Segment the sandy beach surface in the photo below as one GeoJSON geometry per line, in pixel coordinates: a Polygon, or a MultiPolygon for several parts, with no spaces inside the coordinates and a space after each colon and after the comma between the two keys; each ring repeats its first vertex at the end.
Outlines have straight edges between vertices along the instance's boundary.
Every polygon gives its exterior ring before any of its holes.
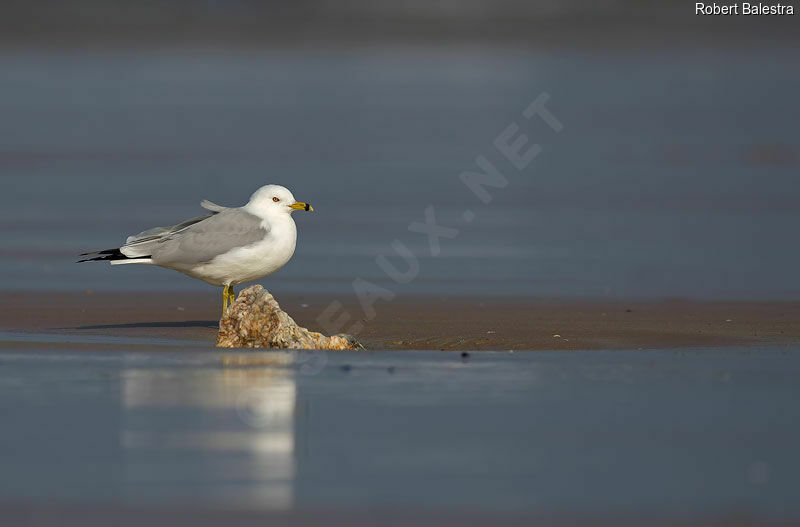
{"type": "Polygon", "coordinates": [[[111,524],[122,527],[136,527],[150,523],[204,527],[232,524],[244,527],[272,525],[307,527],[338,525],[347,525],[356,527],[380,525],[412,525],[422,527],[477,525],[512,527],[526,527],[532,525],[566,526],[589,525],[601,527],[630,527],[646,525],[651,527],[696,526],[723,526],[739,527],[762,526],[792,526],[794,521],[758,517],[745,514],[698,517],[683,515],[668,515],[660,516],[613,514],[608,515],[544,514],[528,515],[510,514],[419,512],[413,513],[397,510],[375,511],[348,511],[330,510],[303,512],[279,512],[223,510],[205,507],[135,507],[127,506],[51,504],[47,505],[21,504],[4,505],[0,503],[0,512],[15,524],[30,527],[53,525],[68,527],[102,526],[111,524]]]}
{"type": "MultiPolygon", "coordinates": [[[[358,337],[368,349],[498,350],[650,349],[655,348],[705,347],[797,344],[800,340],[800,302],[710,302],[679,300],[663,301],[537,300],[461,297],[405,297],[375,304],[376,318],[366,322],[358,337]]],[[[58,335],[68,336],[73,340],[81,336],[102,336],[151,340],[176,339],[198,344],[214,342],[221,308],[215,291],[204,293],[154,293],[150,292],[90,293],[6,293],[0,306],[0,328],[7,332],[49,335],[46,340],[52,345],[58,345],[58,335]]],[[[322,331],[318,317],[335,297],[294,296],[277,296],[281,306],[302,326],[322,331]]],[[[337,312],[364,313],[354,298],[337,312]]]]}
{"type": "MultiPolygon", "coordinates": [[[[0,413],[8,425],[0,437],[0,516],[17,525],[106,525],[108,517],[125,526],[146,522],[201,525],[218,523],[299,525],[341,524],[490,525],[789,525],[800,515],[792,483],[798,461],[792,450],[800,438],[795,402],[800,368],[796,352],[800,338],[800,302],[620,301],[411,296],[375,305],[377,315],[358,336],[370,352],[308,352],[213,349],[220,311],[216,290],[207,293],[73,292],[6,294],[0,308],[0,413]]],[[[318,317],[335,297],[278,295],[280,305],[302,325],[321,330],[318,317]]],[[[342,310],[355,315],[362,307],[343,300],[342,310]]]]}
{"type": "Polygon", "coordinates": [[[4,422],[0,442],[0,518],[14,525],[108,525],[108,518],[125,517],[114,524],[210,525],[219,523],[301,525],[338,524],[361,525],[756,525],[795,521],[800,514],[794,482],[799,462],[795,452],[800,433],[796,398],[800,367],[796,347],[766,346],[680,349],[454,353],[434,351],[311,352],[214,350],[185,340],[81,335],[41,343],[48,335],[36,333],[25,345],[6,342],[0,353],[0,413],[4,422]]]}

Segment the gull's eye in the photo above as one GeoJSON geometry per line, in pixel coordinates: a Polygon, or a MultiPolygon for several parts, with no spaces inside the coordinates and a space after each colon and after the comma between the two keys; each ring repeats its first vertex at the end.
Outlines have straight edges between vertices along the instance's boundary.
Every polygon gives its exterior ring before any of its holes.
{"type": "Polygon", "coordinates": [[[272,198],[273,202],[280,202],[280,199],[278,197],[274,197],[272,198]]]}

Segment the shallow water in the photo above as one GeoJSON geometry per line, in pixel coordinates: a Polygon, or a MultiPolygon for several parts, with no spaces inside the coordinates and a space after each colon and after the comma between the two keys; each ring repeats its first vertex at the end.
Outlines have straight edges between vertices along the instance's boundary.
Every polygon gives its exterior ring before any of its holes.
{"type": "Polygon", "coordinates": [[[23,499],[75,502],[178,503],[184,500],[268,509],[396,507],[420,509],[530,511],[686,513],[750,512],[780,516],[800,514],[794,482],[800,465],[796,452],[800,431],[796,402],[800,368],[798,349],[494,353],[385,352],[288,353],[280,352],[223,353],[171,345],[156,353],[132,344],[95,352],[77,347],[73,350],[0,351],[0,467],[0,501],[23,499]]]}
{"type": "Polygon", "coordinates": [[[769,49],[667,52],[541,52],[487,48],[416,49],[374,51],[288,52],[0,52],[0,177],[4,185],[0,208],[0,289],[201,289],[206,285],[161,269],[72,265],[77,252],[117,246],[127,234],[200,214],[199,200],[206,198],[228,205],[242,205],[257,186],[272,182],[290,185],[298,199],[312,202],[317,213],[297,216],[301,238],[294,260],[278,274],[262,282],[273,291],[351,294],[351,282],[358,277],[382,283],[397,292],[629,297],[797,298],[800,251],[794,241],[800,213],[796,129],[800,75],[794,52],[769,49]],[[545,149],[527,169],[519,173],[493,150],[492,140],[513,121],[545,149]],[[459,172],[472,169],[479,154],[486,155],[510,180],[505,189],[491,189],[494,200],[485,206],[459,182],[459,172]],[[419,276],[403,287],[389,281],[374,260],[397,237],[421,259],[419,276]],[[454,239],[443,239],[441,256],[431,257],[426,236],[407,230],[429,204],[435,206],[437,222],[461,230],[454,239]],[[550,94],[549,108],[566,127],[557,135],[539,121],[522,120],[519,113],[542,91],[550,94]],[[470,224],[461,219],[466,209],[476,213],[470,224]]]}

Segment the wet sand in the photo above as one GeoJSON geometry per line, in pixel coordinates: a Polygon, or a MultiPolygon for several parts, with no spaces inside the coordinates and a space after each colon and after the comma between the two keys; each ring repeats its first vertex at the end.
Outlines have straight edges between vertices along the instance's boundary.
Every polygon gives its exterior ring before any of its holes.
{"type": "MultiPolygon", "coordinates": [[[[368,349],[499,350],[641,349],[797,344],[800,340],[800,302],[708,302],[681,300],[653,301],[528,300],[517,298],[402,297],[390,302],[378,302],[375,306],[378,315],[357,335],[368,349]]],[[[6,331],[49,335],[50,345],[58,345],[59,335],[72,338],[87,336],[144,339],[154,344],[163,339],[212,344],[215,339],[220,309],[216,292],[203,293],[6,293],[0,306],[0,329],[6,331]]],[[[300,325],[323,331],[316,319],[335,297],[278,296],[281,305],[300,325]]],[[[343,299],[344,309],[353,314],[363,313],[353,297],[349,302],[343,299]]]]}
{"type": "Polygon", "coordinates": [[[214,509],[194,504],[190,507],[137,507],[121,505],[82,505],[13,503],[8,505],[0,504],[0,512],[15,524],[33,527],[52,525],[67,527],[105,526],[136,527],[154,522],[199,527],[233,524],[243,527],[260,527],[271,524],[302,527],[340,525],[361,526],[388,525],[413,525],[419,527],[429,527],[475,525],[521,527],[536,525],[568,526],[587,525],[606,527],[643,526],[662,527],[683,526],[725,526],[743,527],[761,525],[787,526],[794,525],[793,521],[759,517],[749,514],[728,514],[697,516],[680,515],[608,514],[604,515],[556,514],[505,514],[434,512],[412,512],[401,510],[357,511],[342,511],[338,510],[281,512],[214,509]]]}
{"type": "Polygon", "coordinates": [[[0,413],[4,419],[0,460],[0,525],[109,525],[109,517],[124,516],[123,525],[160,524],[185,525],[237,524],[334,525],[754,525],[770,520],[795,525],[800,509],[794,484],[800,461],[795,454],[800,428],[796,405],[800,363],[797,347],[629,351],[594,351],[460,354],[433,351],[304,353],[277,351],[217,351],[175,346],[170,350],[90,350],[79,345],[70,350],[0,350],[0,413]]]}

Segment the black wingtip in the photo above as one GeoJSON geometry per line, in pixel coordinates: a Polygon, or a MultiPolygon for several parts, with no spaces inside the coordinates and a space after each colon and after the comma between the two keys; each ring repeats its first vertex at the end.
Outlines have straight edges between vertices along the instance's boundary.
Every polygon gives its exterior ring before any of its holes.
{"type": "Polygon", "coordinates": [[[125,255],[118,249],[111,250],[108,250],[83,254],[78,256],[91,256],[98,255],[93,258],[80,259],[76,263],[92,262],[97,261],[112,261],[126,260],[140,258],[149,258],[152,256],[139,256],[132,258],[125,255]]]}
{"type": "Polygon", "coordinates": [[[80,263],[96,261],[110,261],[124,259],[128,258],[120,252],[119,248],[93,252],[83,253],[79,255],[80,257],[87,256],[96,256],[92,258],[79,259],[76,263],[80,263]]]}

